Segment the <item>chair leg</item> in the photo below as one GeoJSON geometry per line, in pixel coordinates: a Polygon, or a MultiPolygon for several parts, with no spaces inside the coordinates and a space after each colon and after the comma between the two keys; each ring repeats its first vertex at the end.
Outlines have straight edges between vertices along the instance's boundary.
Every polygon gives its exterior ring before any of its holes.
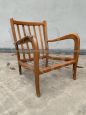
{"type": "Polygon", "coordinates": [[[21,65],[19,65],[19,73],[21,76],[22,72],[21,65]]]}
{"type": "Polygon", "coordinates": [[[46,65],[45,65],[47,68],[48,64],[48,58],[46,58],[46,65]]]}
{"type": "Polygon", "coordinates": [[[74,64],[73,65],[73,79],[76,80],[76,76],[77,68],[77,63],[76,63],[74,64]]]}
{"type": "Polygon", "coordinates": [[[39,81],[40,83],[39,79],[39,75],[35,74],[35,83],[36,93],[37,97],[40,97],[40,84],[39,81]]]}

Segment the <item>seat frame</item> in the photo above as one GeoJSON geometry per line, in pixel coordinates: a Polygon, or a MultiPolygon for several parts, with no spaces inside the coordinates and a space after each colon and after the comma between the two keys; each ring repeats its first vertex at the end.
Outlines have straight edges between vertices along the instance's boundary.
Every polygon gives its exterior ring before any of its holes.
{"type": "MultiPolygon", "coordinates": [[[[39,98],[40,96],[40,80],[39,75],[53,70],[73,64],[73,79],[76,80],[76,75],[78,59],[79,55],[80,47],[80,40],[79,36],[75,33],[71,33],[67,35],[60,37],[48,40],[47,31],[47,25],[46,21],[40,22],[31,22],[17,21],[12,18],[11,17],[10,21],[12,33],[13,35],[14,43],[16,50],[17,57],[19,69],[19,73],[22,74],[21,66],[27,69],[30,69],[28,64],[27,63],[26,64],[27,60],[35,62],[34,63],[34,65],[32,70],[33,70],[35,77],[35,81],[36,93],[39,98]],[[61,41],[64,40],[68,40],[71,39],[74,41],[74,51],[73,58],[69,57],[65,57],[64,59],[64,57],[50,56],[49,53],[49,48],[48,44],[55,42],[61,41]],[[35,26],[39,26],[40,27],[41,24],[43,27],[44,36],[45,42],[45,47],[46,55],[40,56],[39,54],[40,50],[39,52],[39,47],[37,38],[35,28],[35,26]],[[16,37],[16,32],[14,26],[16,23],[18,31],[19,36],[21,37],[19,32],[19,28],[18,26],[21,25],[22,25],[24,34],[24,37],[19,39],[18,41],[16,37]],[[35,34],[34,36],[30,34],[29,36],[26,35],[24,27],[25,25],[29,26],[29,25],[33,26],[35,34]],[[59,60],[64,60],[65,62],[66,63],[59,64],[55,64],[51,67],[48,66],[48,59],[59,60]],[[45,58],[46,59],[46,63],[45,68],[41,68],[40,70],[39,64],[39,60],[40,58],[43,59],[45,58]],[[24,51],[23,44],[26,44],[28,48],[28,51],[29,59],[26,59],[25,56],[24,51]],[[27,44],[30,43],[32,44],[33,53],[34,57],[31,57],[30,52],[30,50],[27,44]],[[19,46],[20,44],[23,52],[23,57],[25,58],[21,59],[20,57],[19,46]]],[[[40,36],[41,36],[41,32],[39,28],[40,36]]],[[[30,33],[30,28],[29,31],[30,33]]],[[[43,51],[44,53],[44,50],[43,51]]]]}

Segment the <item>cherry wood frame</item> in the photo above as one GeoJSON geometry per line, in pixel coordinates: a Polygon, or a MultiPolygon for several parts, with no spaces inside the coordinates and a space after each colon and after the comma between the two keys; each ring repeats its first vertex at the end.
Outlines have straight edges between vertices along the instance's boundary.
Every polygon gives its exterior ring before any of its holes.
{"type": "Polygon", "coordinates": [[[12,33],[13,35],[14,43],[16,50],[18,62],[19,69],[19,73],[22,74],[21,67],[21,66],[27,69],[32,69],[29,66],[29,64],[25,63],[28,61],[26,60],[33,61],[34,63],[32,70],[33,70],[35,77],[35,81],[36,93],[39,98],[40,96],[40,82],[39,75],[53,70],[73,64],[73,78],[75,81],[76,77],[76,73],[78,60],[80,48],[80,39],[78,35],[74,33],[69,34],[62,37],[60,37],[48,40],[47,31],[47,25],[46,21],[40,22],[31,22],[21,21],[17,21],[12,18],[11,17],[10,21],[12,33]],[[65,40],[69,40],[67,39],[72,39],[74,42],[74,53],[73,58],[69,57],[65,57],[64,59],[64,57],[50,56],[49,53],[49,48],[48,44],[51,44],[49,43],[65,40]],[[51,67],[48,66],[48,59],[59,60],[64,60],[65,62],[66,63],[56,64],[55,64],[51,67]],[[40,56],[39,51],[39,47],[37,35],[36,29],[36,25],[38,27],[40,38],[42,53],[44,55],[40,56]],[[40,58],[43,59],[45,58],[46,59],[46,63],[45,68],[40,68],[39,63],[40,58]],[[26,44],[28,52],[28,59],[26,59],[25,54],[24,44],[26,44]],[[44,48],[42,40],[43,38],[42,39],[42,34],[40,26],[42,26],[44,39],[45,49],[44,48]],[[30,48],[28,44],[29,43],[31,43],[33,51],[33,57],[31,57],[31,53],[30,48]],[[23,56],[23,59],[21,59],[19,49],[19,44],[21,47],[22,52],[23,56]],[[21,37],[20,28],[19,26],[22,26],[22,31],[24,35],[25,36],[21,37]],[[29,35],[26,35],[25,26],[29,27],[28,28],[29,35]],[[15,27],[16,25],[17,29],[18,35],[19,37],[19,41],[17,38],[15,27]],[[32,26],[34,31],[34,35],[30,33],[32,32],[31,31],[30,26],[32,26]]]}

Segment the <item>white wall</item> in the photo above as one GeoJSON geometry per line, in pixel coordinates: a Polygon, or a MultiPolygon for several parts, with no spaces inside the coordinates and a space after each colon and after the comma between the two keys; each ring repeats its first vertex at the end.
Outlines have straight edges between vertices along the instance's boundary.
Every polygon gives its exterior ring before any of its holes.
{"type": "MultiPolygon", "coordinates": [[[[79,34],[81,38],[81,49],[86,49],[86,0],[0,0],[0,48],[6,47],[4,48],[9,48],[13,47],[12,40],[12,39],[10,35],[10,24],[9,19],[12,17],[19,20],[36,21],[41,21],[44,19],[46,19],[48,23],[48,30],[49,38],[55,37],[56,36],[60,36],[71,32],[75,32],[79,34]]],[[[68,48],[71,46],[71,42],[70,41],[68,42],[62,43],[61,48],[68,48]]],[[[58,43],[56,43],[54,47],[55,48],[57,48],[61,45],[58,43]]],[[[52,44],[51,46],[53,46],[52,44]]]]}

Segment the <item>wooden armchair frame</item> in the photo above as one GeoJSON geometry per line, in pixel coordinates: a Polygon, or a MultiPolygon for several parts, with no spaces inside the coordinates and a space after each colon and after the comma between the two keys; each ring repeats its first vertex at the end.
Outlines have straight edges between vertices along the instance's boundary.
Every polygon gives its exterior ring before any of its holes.
{"type": "Polygon", "coordinates": [[[62,67],[67,66],[73,64],[73,78],[75,81],[76,77],[76,73],[78,60],[80,47],[80,39],[78,35],[74,33],[73,34],[69,34],[62,37],[57,38],[50,40],[48,40],[47,31],[47,25],[46,21],[40,22],[29,22],[17,21],[12,18],[10,20],[12,32],[14,40],[15,47],[16,49],[17,57],[18,61],[19,71],[20,75],[22,73],[21,70],[21,66],[27,69],[31,69],[29,65],[28,63],[27,65],[27,61],[32,61],[33,63],[32,69],[34,73],[35,77],[35,81],[36,93],[39,98],[40,94],[40,84],[39,75],[53,70],[58,69],[62,67]],[[50,43],[59,41],[63,40],[67,40],[70,39],[74,40],[74,53],[73,58],[69,57],[58,57],[53,56],[53,57],[49,55],[49,48],[48,44],[50,43]],[[51,66],[48,66],[48,59],[58,60],[62,60],[65,62],[60,64],[55,64],[51,66]],[[38,40],[39,42],[37,35],[36,26],[38,29],[40,38],[40,42],[42,51],[42,57],[40,54],[39,49],[39,45],[38,40]],[[44,68],[40,68],[39,61],[40,59],[44,59],[45,57],[46,63],[44,68]],[[26,44],[28,53],[28,60],[25,55],[26,55],[24,47],[25,43],[26,44]],[[29,42],[32,46],[33,52],[33,56],[32,58],[30,48],[29,46],[29,42]],[[19,46],[21,46],[21,50],[23,55],[23,58],[21,58],[19,48],[19,46]],[[28,31],[29,35],[28,36],[25,29],[26,25],[28,27],[28,31]],[[21,37],[20,27],[21,25],[22,29],[23,37],[21,37]],[[33,30],[33,35],[31,32],[31,26],[33,30]],[[44,38],[44,41],[45,49],[43,45],[43,40],[44,38]],[[40,30],[42,29],[43,31],[40,30]],[[17,31],[17,35],[16,33],[17,31]]]}

